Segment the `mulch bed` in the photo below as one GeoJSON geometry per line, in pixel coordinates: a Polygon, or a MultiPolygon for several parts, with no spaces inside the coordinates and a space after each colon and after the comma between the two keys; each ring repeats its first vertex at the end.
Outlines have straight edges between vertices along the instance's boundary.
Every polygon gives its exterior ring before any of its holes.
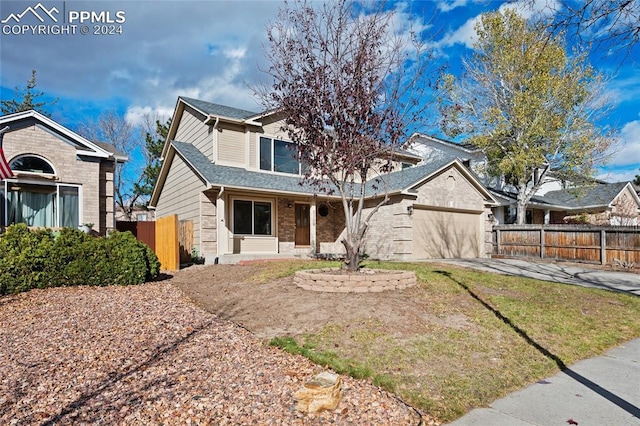
{"type": "MultiPolygon", "coordinates": [[[[168,281],[129,287],[84,287],[35,290],[21,295],[0,297],[0,424],[12,425],[91,424],[122,424],[131,425],[164,424],[214,424],[218,425],[271,424],[291,425],[295,424],[394,425],[419,424],[422,415],[392,395],[365,381],[344,377],[344,398],[336,410],[317,414],[302,414],[296,410],[293,395],[302,383],[323,369],[304,358],[290,355],[266,345],[249,331],[198,308],[168,281]]],[[[436,424],[424,416],[425,424],[436,424]]]]}

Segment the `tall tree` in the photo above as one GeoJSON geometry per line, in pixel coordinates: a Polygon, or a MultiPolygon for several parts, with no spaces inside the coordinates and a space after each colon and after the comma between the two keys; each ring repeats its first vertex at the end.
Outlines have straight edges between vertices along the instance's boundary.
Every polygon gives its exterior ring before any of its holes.
{"type": "MultiPolygon", "coordinates": [[[[112,144],[120,152],[129,155],[141,148],[141,130],[126,120],[124,116],[114,111],[106,111],[95,120],[90,120],[78,129],[78,133],[92,141],[112,144]]],[[[130,220],[141,195],[135,191],[136,186],[143,180],[143,174],[134,169],[139,166],[133,162],[129,162],[116,168],[114,179],[115,183],[115,202],[128,220],[130,220]]]]}
{"type": "Polygon", "coordinates": [[[152,193],[160,173],[162,152],[168,133],[171,122],[171,117],[163,124],[160,119],[155,119],[155,129],[148,129],[145,138],[145,150],[142,152],[145,160],[145,167],[142,173],[142,179],[134,185],[134,192],[140,194],[146,205],[152,193]]]}
{"type": "Polygon", "coordinates": [[[0,108],[3,114],[8,114],[30,110],[34,110],[48,117],[52,114],[46,108],[54,105],[58,100],[57,98],[50,101],[38,100],[45,96],[44,92],[36,90],[37,83],[36,82],[36,70],[34,69],[31,77],[27,82],[25,87],[15,86],[14,99],[4,100],[4,99],[0,101],[0,108]]]}
{"type": "Polygon", "coordinates": [[[490,174],[503,177],[507,183],[515,187],[517,195],[517,223],[524,223],[526,207],[532,196],[539,188],[548,172],[552,170],[557,177],[573,182],[593,176],[596,166],[604,161],[611,147],[617,140],[612,133],[597,126],[598,121],[608,110],[602,78],[586,63],[584,54],[568,57],[561,35],[553,35],[541,24],[529,24],[514,11],[507,9],[504,13],[496,12],[483,15],[476,28],[478,38],[473,56],[464,63],[465,74],[459,79],[447,74],[440,83],[442,122],[443,131],[450,136],[465,134],[470,136],[470,141],[484,150],[488,158],[490,174]]]}
{"type": "Polygon", "coordinates": [[[640,174],[639,174],[637,175],[636,175],[634,180],[633,183],[638,186],[640,186],[640,174]]]}
{"type": "MultiPolygon", "coordinates": [[[[640,40],[640,0],[583,0],[579,1],[571,0],[545,0],[544,5],[550,12],[550,30],[555,31],[565,31],[571,37],[579,41],[592,43],[597,47],[602,47],[606,49],[606,54],[617,53],[627,55],[640,40]]],[[[541,0],[523,0],[523,4],[532,8],[541,9],[541,0]]]]}
{"type": "Polygon", "coordinates": [[[388,199],[380,174],[392,169],[394,150],[406,134],[409,125],[422,122],[427,105],[420,102],[427,84],[422,81],[428,59],[418,40],[418,35],[394,27],[395,12],[382,4],[361,3],[349,0],[320,3],[298,0],[291,3],[286,2],[277,19],[269,28],[266,56],[271,63],[267,72],[274,84],[258,94],[266,107],[278,110],[284,118],[284,129],[296,145],[300,161],[305,165],[305,178],[321,191],[340,193],[347,231],[342,241],[346,251],[345,269],[356,270],[360,264],[368,225],[371,218],[388,199]],[[368,182],[376,186],[381,196],[376,205],[365,211],[365,187],[368,182]]]}

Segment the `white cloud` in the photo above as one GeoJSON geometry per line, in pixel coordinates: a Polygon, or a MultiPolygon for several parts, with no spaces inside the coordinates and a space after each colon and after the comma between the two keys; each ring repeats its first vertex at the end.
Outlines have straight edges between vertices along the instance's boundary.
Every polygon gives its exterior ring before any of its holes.
{"type": "Polygon", "coordinates": [[[610,162],[609,166],[630,166],[635,165],[640,167],[640,119],[626,123],[621,130],[621,145],[619,150],[615,153],[610,162]]]}
{"type": "MultiPolygon", "coordinates": [[[[514,9],[522,16],[527,19],[536,19],[551,16],[556,13],[558,5],[557,0],[549,0],[545,2],[537,1],[531,3],[521,1],[503,4],[496,10],[503,12],[507,9],[514,9]]],[[[458,28],[446,34],[438,44],[441,47],[449,47],[457,44],[461,44],[472,50],[474,44],[477,39],[475,27],[480,20],[480,14],[469,19],[458,28]]]]}
{"type": "Polygon", "coordinates": [[[443,0],[445,1],[441,1],[437,2],[437,9],[443,12],[448,12],[459,7],[463,7],[467,5],[469,2],[469,0],[443,0]]]}

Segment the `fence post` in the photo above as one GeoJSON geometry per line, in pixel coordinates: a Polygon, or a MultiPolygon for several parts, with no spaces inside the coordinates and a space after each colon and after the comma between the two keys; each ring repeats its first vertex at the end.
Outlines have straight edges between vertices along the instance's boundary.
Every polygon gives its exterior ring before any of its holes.
{"type": "Polygon", "coordinates": [[[544,228],[541,227],[540,232],[540,245],[541,243],[540,250],[540,255],[541,259],[544,259],[545,257],[545,233],[544,228]]]}
{"type": "Polygon", "coordinates": [[[496,229],[496,254],[499,255],[501,254],[500,237],[501,239],[500,229],[496,229]]]}
{"type": "Polygon", "coordinates": [[[601,263],[602,265],[606,265],[606,231],[605,229],[601,229],[600,233],[601,233],[600,239],[601,238],[600,244],[601,246],[600,250],[601,252],[601,263]]]}

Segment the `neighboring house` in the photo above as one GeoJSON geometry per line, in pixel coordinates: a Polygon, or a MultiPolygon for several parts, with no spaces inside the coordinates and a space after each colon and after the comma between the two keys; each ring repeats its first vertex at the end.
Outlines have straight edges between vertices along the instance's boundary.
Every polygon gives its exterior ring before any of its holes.
{"type": "Polygon", "coordinates": [[[103,235],[115,228],[114,201],[114,171],[117,166],[128,158],[108,144],[93,143],[38,112],[31,110],[0,117],[0,128],[9,127],[3,138],[3,145],[5,156],[15,176],[0,182],[0,228],[15,223],[23,223],[35,227],[77,227],[87,223],[93,224],[93,229],[103,235]]]}
{"type": "Polygon", "coordinates": [[[541,224],[546,223],[556,224],[561,223],[583,223],[597,225],[637,226],[640,212],[640,198],[629,181],[619,183],[601,183],[590,186],[548,192],[542,197],[533,197],[530,206],[530,214],[533,215],[531,223],[541,224]]]}
{"type": "Polygon", "coordinates": [[[155,221],[155,210],[150,210],[144,207],[134,207],[130,219],[118,204],[116,207],[116,221],[155,221]]]}
{"type": "MultiPolygon", "coordinates": [[[[590,186],[574,187],[556,178],[551,170],[546,176],[544,181],[527,206],[526,223],[536,224],[586,223],[591,224],[633,226],[637,225],[640,217],[640,199],[630,182],[610,183],[594,180],[590,186]]],[[[424,163],[455,159],[459,160],[479,177],[480,181],[488,188],[499,204],[493,208],[493,214],[497,223],[504,224],[514,223],[516,215],[516,193],[501,179],[489,176],[486,171],[487,163],[486,156],[482,150],[469,143],[456,143],[421,134],[414,134],[404,145],[404,149],[421,156],[424,163]]]]}
{"type": "MultiPolygon", "coordinates": [[[[162,156],[163,164],[150,204],[158,219],[175,213],[179,220],[192,220],[194,246],[207,262],[229,262],[245,256],[340,254],[345,250],[340,242],[344,227],[344,217],[339,196],[322,192],[302,179],[301,166],[281,129],[282,121],[274,112],[261,114],[179,96],[162,156]]],[[[473,174],[455,159],[414,166],[419,157],[402,152],[395,172],[383,176],[383,183],[368,183],[366,209],[376,204],[387,190],[391,200],[375,214],[367,231],[366,252],[371,258],[400,260],[451,257],[485,257],[492,251],[487,233],[491,233],[490,208],[497,202],[473,174]]]]}

